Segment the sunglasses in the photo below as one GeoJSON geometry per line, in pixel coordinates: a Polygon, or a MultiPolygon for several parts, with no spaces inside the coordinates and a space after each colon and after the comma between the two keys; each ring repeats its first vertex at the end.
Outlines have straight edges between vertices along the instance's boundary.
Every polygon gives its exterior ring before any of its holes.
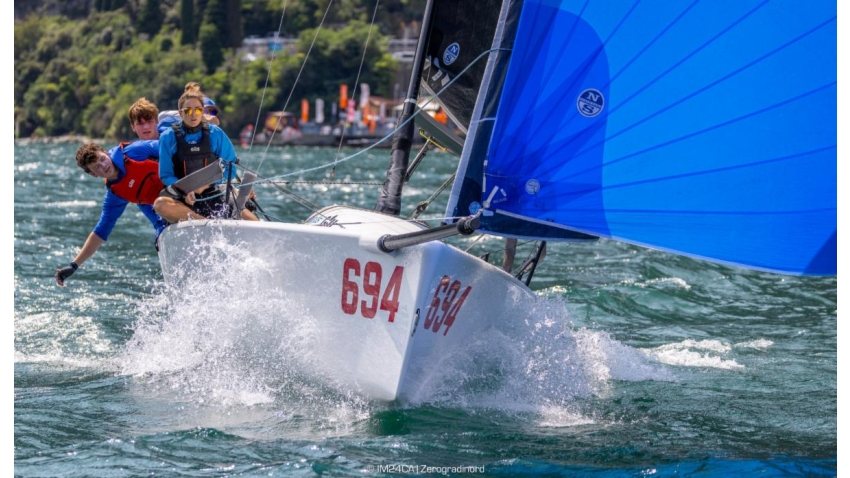
{"type": "Polygon", "coordinates": [[[204,112],[203,108],[197,107],[193,108],[189,107],[182,109],[184,115],[199,115],[203,113],[204,112]]]}
{"type": "Polygon", "coordinates": [[[212,108],[207,108],[209,109],[205,109],[205,113],[211,116],[217,116],[218,112],[216,109],[212,108]]]}

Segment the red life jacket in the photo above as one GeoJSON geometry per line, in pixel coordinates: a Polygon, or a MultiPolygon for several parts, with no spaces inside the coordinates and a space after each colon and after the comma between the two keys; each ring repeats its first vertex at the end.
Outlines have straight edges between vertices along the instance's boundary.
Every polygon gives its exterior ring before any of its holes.
{"type": "MultiPolygon", "coordinates": [[[[110,184],[105,178],[104,182],[107,188],[114,194],[132,203],[152,205],[164,187],[159,175],[159,162],[150,159],[140,160],[134,160],[124,154],[125,175],[118,181],[110,184]]],[[[122,143],[119,145],[123,154],[124,147],[131,143],[122,143]]]]}

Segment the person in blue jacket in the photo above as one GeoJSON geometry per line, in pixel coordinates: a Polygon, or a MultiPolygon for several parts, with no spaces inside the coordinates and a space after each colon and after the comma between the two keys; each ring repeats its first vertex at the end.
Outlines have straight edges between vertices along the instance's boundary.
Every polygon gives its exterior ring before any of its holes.
{"type": "Polygon", "coordinates": [[[158,167],[156,160],[159,154],[159,145],[157,140],[145,140],[132,143],[123,143],[107,152],[97,144],[91,143],[84,144],[76,153],[76,161],[78,166],[91,176],[103,179],[106,189],[100,219],[88,237],[80,251],[69,265],[57,270],[54,277],[59,286],[64,286],[67,279],[106,242],[117,221],[124,212],[128,203],[135,202],[153,226],[157,237],[169,223],[155,213],[152,203],[156,200],[162,185],[158,177],[158,167]]]}
{"type": "MultiPolygon", "coordinates": [[[[165,188],[162,196],[154,202],[155,212],[171,223],[189,219],[219,218],[229,216],[229,209],[225,197],[218,185],[214,183],[201,186],[193,191],[184,192],[178,191],[171,187],[180,179],[213,163],[220,163],[224,169],[224,178],[236,179],[235,172],[236,153],[230,140],[220,128],[205,121],[204,96],[200,89],[199,85],[190,83],[179,100],[178,105],[181,122],[175,123],[160,136],[159,151],[159,173],[165,188]]],[[[242,219],[257,220],[256,216],[248,210],[242,210],[242,219]]]]}

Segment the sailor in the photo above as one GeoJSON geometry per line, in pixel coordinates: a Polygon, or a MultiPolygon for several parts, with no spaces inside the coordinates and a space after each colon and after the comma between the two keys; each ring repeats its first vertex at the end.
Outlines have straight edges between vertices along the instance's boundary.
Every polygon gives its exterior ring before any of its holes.
{"type": "Polygon", "coordinates": [[[159,112],[157,107],[143,96],[131,105],[128,111],[128,117],[131,124],[131,128],[140,140],[157,140],[160,133],[157,128],[157,124],[159,112]]]}
{"type": "MultiPolygon", "coordinates": [[[[225,196],[216,182],[194,185],[191,191],[180,191],[175,185],[179,180],[212,164],[220,164],[224,169],[224,178],[236,179],[235,170],[236,155],[231,141],[221,129],[205,121],[204,96],[197,83],[189,83],[178,102],[181,122],[172,124],[160,137],[160,159],[159,170],[162,181],[166,187],[154,204],[155,211],[168,221],[172,223],[191,218],[196,219],[229,217],[230,211],[225,196]]],[[[257,220],[256,216],[248,210],[242,210],[242,219],[257,220]]]]}
{"type": "MultiPolygon", "coordinates": [[[[204,120],[209,123],[220,127],[220,122],[219,118],[220,110],[211,98],[204,96],[203,100],[204,108],[204,120]]],[[[178,123],[182,120],[178,110],[167,110],[159,114],[159,118],[158,128],[160,135],[171,127],[172,123],[178,123]]],[[[184,92],[196,89],[200,89],[200,84],[196,82],[188,82],[184,88],[184,92]]]]}
{"type": "Polygon", "coordinates": [[[163,186],[158,174],[159,167],[156,159],[160,151],[157,140],[145,140],[132,143],[122,143],[108,152],[95,143],[86,143],[76,151],[76,164],[91,176],[103,179],[106,188],[100,220],[88,237],[80,251],[69,265],[57,270],[54,277],[59,286],[64,286],[67,279],[106,242],[117,221],[123,213],[128,203],[135,203],[152,224],[156,234],[154,240],[169,223],[156,214],[152,206],[163,186]]]}
{"type": "Polygon", "coordinates": [[[219,115],[220,111],[215,102],[210,98],[205,95],[203,99],[204,111],[204,120],[209,123],[220,127],[219,115]]]}

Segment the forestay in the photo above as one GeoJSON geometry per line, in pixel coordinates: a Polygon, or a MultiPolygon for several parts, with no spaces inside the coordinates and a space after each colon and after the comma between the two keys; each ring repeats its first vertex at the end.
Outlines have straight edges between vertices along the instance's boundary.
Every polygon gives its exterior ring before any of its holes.
{"type": "Polygon", "coordinates": [[[794,274],[835,274],[837,245],[836,2],[769,1],[699,2],[616,1],[612,2],[528,0],[503,4],[496,36],[462,159],[446,215],[459,216],[482,212],[482,231],[496,235],[553,239],[568,231],[577,231],[729,264],[794,274]],[[506,75],[498,75],[498,65],[509,62],[506,75]]]}

